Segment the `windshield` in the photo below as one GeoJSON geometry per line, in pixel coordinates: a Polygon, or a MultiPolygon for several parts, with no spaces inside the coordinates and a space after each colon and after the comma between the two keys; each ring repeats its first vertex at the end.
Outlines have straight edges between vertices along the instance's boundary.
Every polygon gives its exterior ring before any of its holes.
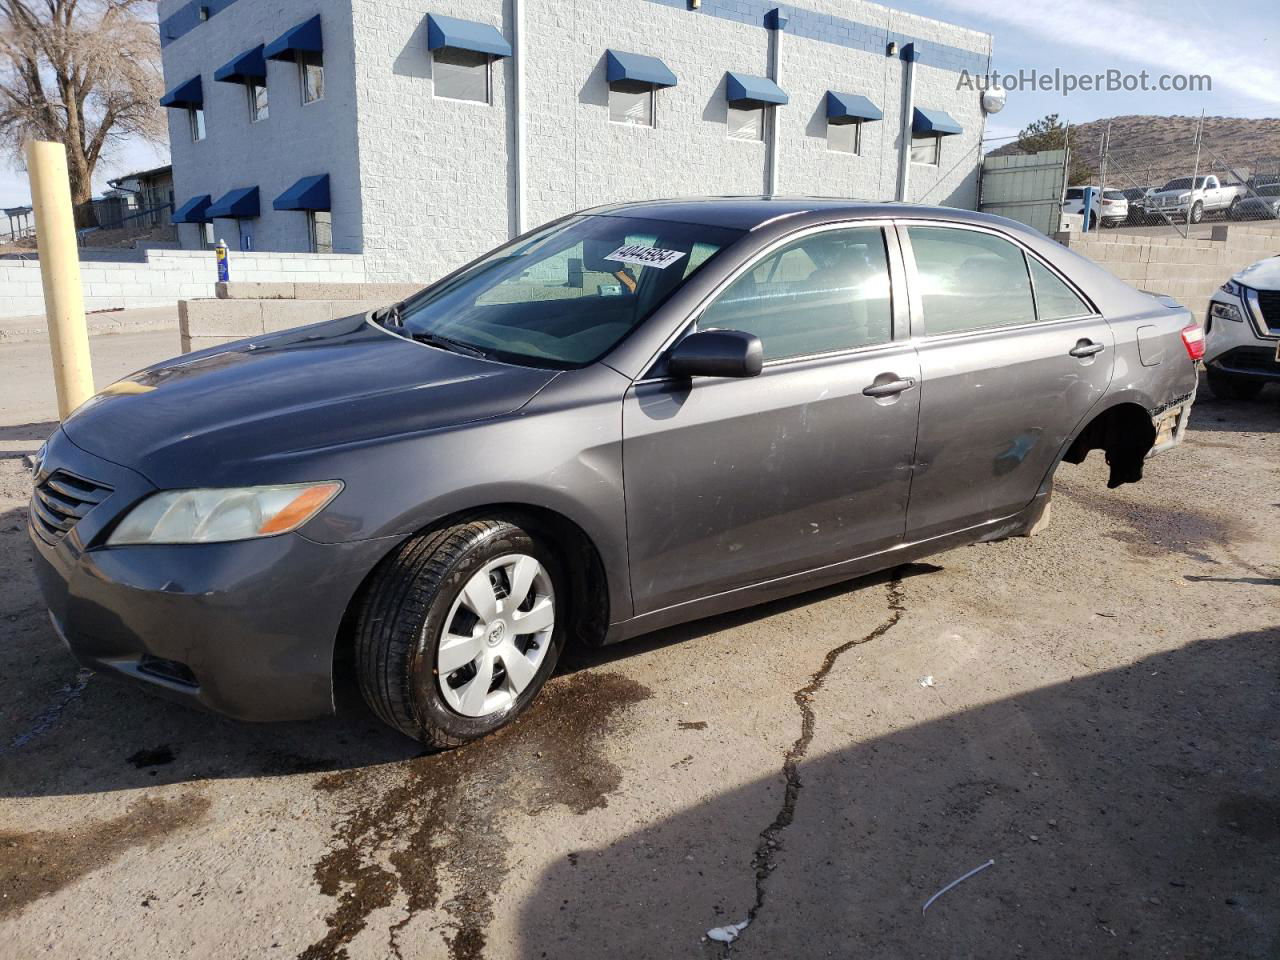
{"type": "Polygon", "coordinates": [[[1275,197],[1280,196],[1280,184],[1264,186],[1257,190],[1257,195],[1265,197],[1275,197]]]}
{"type": "Polygon", "coordinates": [[[459,348],[512,362],[557,368],[579,367],[600,359],[721,250],[744,234],[740,230],[648,219],[595,215],[575,217],[555,224],[497,250],[450,279],[423,291],[403,304],[399,316],[407,334],[445,348],[459,348]]]}
{"type": "MultiPolygon", "coordinates": [[[[1161,192],[1177,190],[1185,190],[1191,187],[1192,178],[1179,178],[1170,181],[1161,188],[1161,192]]],[[[1204,184],[1204,178],[1196,178],[1194,186],[1198,189],[1202,188],[1204,184]]]]}

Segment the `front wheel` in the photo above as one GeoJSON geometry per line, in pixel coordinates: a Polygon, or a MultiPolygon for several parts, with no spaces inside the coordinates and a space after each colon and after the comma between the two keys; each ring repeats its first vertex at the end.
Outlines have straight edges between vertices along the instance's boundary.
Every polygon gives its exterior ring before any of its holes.
{"type": "Polygon", "coordinates": [[[1203,219],[1204,211],[1203,202],[1197,201],[1192,206],[1188,214],[1188,222],[1191,224],[1199,224],[1203,219]]]}
{"type": "Polygon", "coordinates": [[[567,635],[565,578],[556,554],[534,534],[506,518],[476,519],[409,539],[375,572],[358,612],[354,637],[359,686],[370,707],[383,721],[434,748],[445,749],[475,740],[509,723],[530,704],[554,669],[567,635]]]}
{"type": "Polygon", "coordinates": [[[1238,402],[1249,401],[1258,397],[1264,386],[1263,381],[1217,371],[1209,370],[1207,376],[1209,386],[1215,397],[1223,401],[1238,402]]]}

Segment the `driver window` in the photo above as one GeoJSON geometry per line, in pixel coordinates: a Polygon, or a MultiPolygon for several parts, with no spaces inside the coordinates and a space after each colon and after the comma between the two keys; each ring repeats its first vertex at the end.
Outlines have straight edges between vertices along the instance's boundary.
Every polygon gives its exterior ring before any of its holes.
{"type": "Polygon", "coordinates": [[[749,332],[761,339],[765,361],[815,355],[887,343],[892,339],[892,318],[887,254],[882,229],[866,227],[820,232],[795,241],[770,254],[733,282],[700,316],[698,330],[721,329],[749,332]]]}

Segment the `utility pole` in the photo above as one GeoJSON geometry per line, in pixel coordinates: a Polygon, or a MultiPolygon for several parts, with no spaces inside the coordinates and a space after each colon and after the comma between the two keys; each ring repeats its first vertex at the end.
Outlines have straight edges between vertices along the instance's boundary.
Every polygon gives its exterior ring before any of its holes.
{"type": "Polygon", "coordinates": [[[84,302],[65,148],[61,143],[32,141],[27,144],[26,156],[37,234],[37,245],[48,326],[59,419],[63,420],[94,394],[84,302]]]}

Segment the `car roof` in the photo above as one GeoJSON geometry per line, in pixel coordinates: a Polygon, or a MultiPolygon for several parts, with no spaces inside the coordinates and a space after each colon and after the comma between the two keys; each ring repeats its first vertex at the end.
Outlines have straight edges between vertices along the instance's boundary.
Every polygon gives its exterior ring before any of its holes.
{"type": "Polygon", "coordinates": [[[831,219],[866,218],[907,218],[1008,225],[1008,221],[988,215],[955,208],[902,203],[872,202],[841,198],[800,197],[722,196],[718,197],[692,197],[610,204],[584,210],[584,214],[670,221],[743,230],[752,230],[772,221],[804,214],[816,215],[807,219],[821,219],[824,214],[831,219]]]}

